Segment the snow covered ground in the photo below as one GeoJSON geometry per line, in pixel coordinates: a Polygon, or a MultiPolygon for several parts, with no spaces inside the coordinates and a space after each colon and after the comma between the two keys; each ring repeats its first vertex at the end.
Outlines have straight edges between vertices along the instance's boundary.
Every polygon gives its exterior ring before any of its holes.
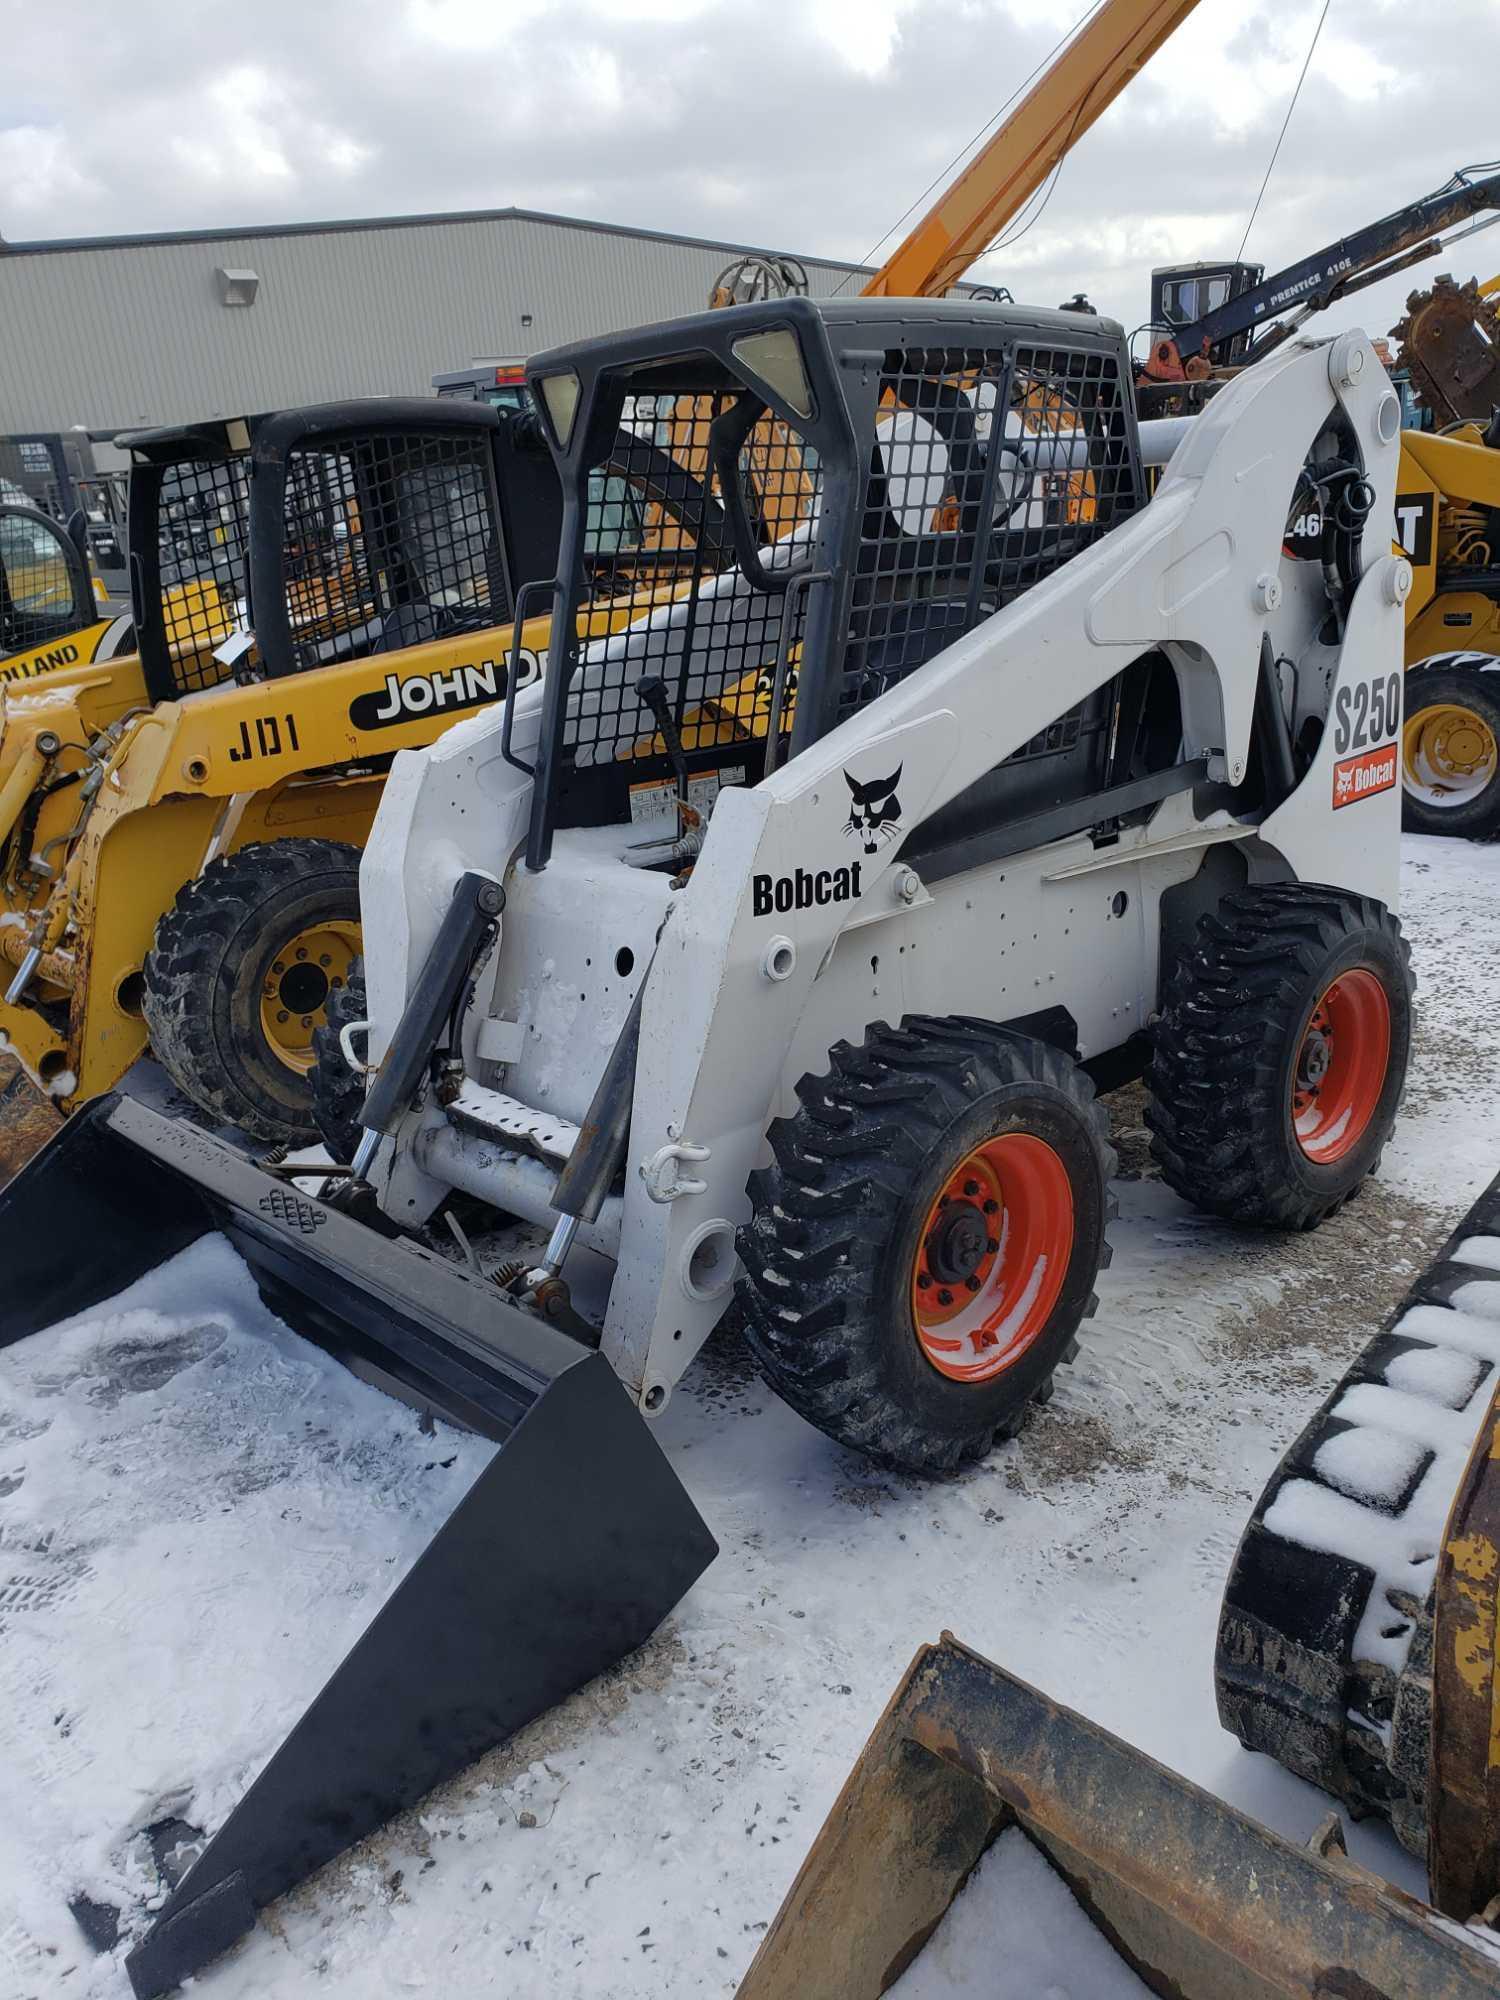
{"type": "MultiPolygon", "coordinates": [[[[1419,975],[1420,1033],[1405,1112],[1377,1183],[1315,1235],[1284,1240],[1234,1231],[1188,1210],[1149,1174],[1137,1093],[1112,1105],[1123,1162],[1115,1259],[1078,1363],[1018,1440],[958,1479],[929,1485],[879,1472],[804,1426],[761,1386],[738,1347],[710,1343],[659,1432],[724,1551],[652,1646],[289,1897],[201,1985],[216,2000],[502,1992],[514,1999],[731,1993],[857,1752],[917,1645],[946,1629],[1287,1834],[1305,1838],[1329,1802],[1222,1734],[1213,1709],[1212,1656],[1219,1592],[1239,1531],[1278,1454],[1500,1162],[1500,850],[1416,841],[1407,847],[1404,912],[1419,975]]],[[[135,1829],[187,1803],[210,1815],[236,1794],[482,1462],[487,1447],[444,1433],[425,1437],[407,1414],[274,1326],[232,1257],[211,1241],[83,1324],[0,1353],[0,2000],[127,1994],[120,1954],[94,1955],[65,1907],[76,1887],[130,1897],[149,1879],[135,1829]],[[128,1394],[117,1394],[121,1348],[131,1360],[128,1394]]],[[[1351,1833],[1354,1853],[1413,1889],[1420,1873],[1378,1826],[1351,1833]]]]}

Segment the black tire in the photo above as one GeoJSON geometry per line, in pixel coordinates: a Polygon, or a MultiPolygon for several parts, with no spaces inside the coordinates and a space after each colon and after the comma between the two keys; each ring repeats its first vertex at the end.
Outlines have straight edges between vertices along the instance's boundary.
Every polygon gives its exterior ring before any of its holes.
{"type": "Polygon", "coordinates": [[[898,1030],[875,1023],[858,1047],[842,1042],[830,1052],[831,1074],[800,1079],[796,1115],[774,1121],[767,1135],[776,1163],[750,1176],[751,1221],[738,1232],[743,1271],[737,1283],[748,1345],[765,1380],[800,1414],[838,1442],[894,1467],[939,1472],[985,1455],[998,1435],[1013,1435],[1029,1402],[1049,1399],[1054,1368],[1075,1354],[1078,1323],[1094,1310],[1093,1280],[1110,1258],[1104,1228],[1114,1209],[1108,1186],[1115,1163],[1105,1116],[1080,1068],[1051,1047],[977,1021],[909,1016],[898,1030]],[[1062,1164],[1071,1201],[1072,1236],[1061,1288],[1039,1332],[1012,1363],[983,1381],[950,1380],[919,1345],[912,1289],[931,1216],[948,1179],[985,1141],[1014,1134],[1040,1138],[1062,1164]]]}
{"type": "Polygon", "coordinates": [[[313,1042],[315,1059],[311,1077],[312,1111],[317,1131],[333,1160],[346,1164],[352,1160],[363,1129],[359,1122],[366,1091],[365,1078],[346,1062],[339,1038],[345,1025],[366,1019],[366,993],[363,960],[354,960],[345,986],[329,997],[324,1024],[314,1031],[313,1042]]]}
{"type": "Polygon", "coordinates": [[[1452,790],[1418,788],[1409,754],[1414,730],[1424,712],[1450,706],[1467,710],[1488,730],[1492,745],[1500,745],[1500,672],[1486,672],[1480,659],[1469,665],[1442,660],[1414,665],[1406,674],[1402,744],[1402,816],[1405,829],[1428,835],[1488,839],[1500,836],[1500,756],[1496,758],[1486,783],[1482,771],[1467,780],[1455,773],[1452,790]],[[1477,787],[1465,797],[1470,784],[1477,787]]]}
{"type": "MultiPolygon", "coordinates": [[[[1199,921],[1196,942],[1167,980],[1148,1078],[1151,1149],[1163,1177],[1178,1194],[1209,1212],[1236,1221],[1292,1230],[1314,1227],[1373,1174],[1394,1122],[1410,1053],[1413,983],[1399,921],[1378,901],[1316,884],[1278,884],[1236,891],[1199,921]],[[1300,1081],[1308,1100],[1308,1073],[1300,1067],[1319,1052],[1331,1063],[1338,1037],[1315,1026],[1313,1016],[1335,983],[1353,971],[1371,974],[1386,998],[1388,1037],[1383,1076],[1372,1053],[1368,1083],[1341,1131],[1336,1118],[1316,1140],[1298,1137],[1292,1099],[1300,1081]],[[1332,1149],[1344,1145],[1348,1149],[1315,1159],[1306,1148],[1313,1143],[1332,1149]]],[[[1344,1062],[1361,1060],[1358,1029],[1345,1029],[1344,1062]]],[[[1339,1072],[1330,1067],[1309,1094],[1332,1088],[1339,1072]]]]}
{"type": "MultiPolygon", "coordinates": [[[[178,893],[173,909],[161,918],[144,969],[143,1010],[154,1052],[179,1087],[208,1115],[268,1144],[302,1145],[315,1139],[309,1068],[296,1068],[278,1053],[262,1018],[261,1002],[270,982],[288,977],[278,966],[278,954],[300,935],[326,924],[349,934],[357,951],[359,850],[325,839],[288,839],[252,845],[216,860],[178,893]]],[[[301,1005],[281,1013],[315,1025],[321,1019],[330,977],[342,981],[347,972],[287,967],[315,990],[297,993],[301,1005]],[[317,976],[325,979],[325,993],[315,993],[317,976]]]]}

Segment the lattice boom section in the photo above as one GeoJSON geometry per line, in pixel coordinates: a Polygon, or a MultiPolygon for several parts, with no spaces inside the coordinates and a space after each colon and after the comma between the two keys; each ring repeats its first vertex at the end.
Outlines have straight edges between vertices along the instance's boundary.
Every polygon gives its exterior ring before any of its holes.
{"type": "Polygon", "coordinates": [[[396,432],[300,445],[288,457],[283,566],[292,657],[285,670],[301,671],[496,625],[510,613],[488,437],[396,432]]]}
{"type": "Polygon", "coordinates": [[[184,694],[215,685],[232,672],[212,655],[242,620],[247,594],[248,478],[245,458],[176,462],[164,468],[158,502],[158,531],[163,624],[171,679],[177,691],[184,694]]]}

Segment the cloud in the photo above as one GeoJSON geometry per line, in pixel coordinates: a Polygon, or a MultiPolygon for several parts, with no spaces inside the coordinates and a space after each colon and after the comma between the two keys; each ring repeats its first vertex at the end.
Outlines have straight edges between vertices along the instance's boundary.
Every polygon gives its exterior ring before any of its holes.
{"type": "MultiPolygon", "coordinates": [[[[11,33],[0,91],[0,232],[13,239],[517,205],[843,257],[862,257],[1047,53],[1060,30],[1056,17],[984,0],[572,0],[541,10],[508,0],[208,1],[184,8],[178,0],[73,0],[67,8],[27,10],[24,34],[11,33]]],[[[1317,19],[1318,3],[1265,3],[1245,11],[1204,4],[1072,153],[1037,217],[974,273],[1045,304],[1082,290],[1133,326],[1145,314],[1151,265],[1235,252],[1317,19]]],[[[1395,0],[1332,9],[1247,251],[1273,268],[1436,186],[1483,147],[1492,123],[1494,0],[1448,0],[1437,31],[1415,46],[1412,11],[1395,0]]],[[[1383,329],[1435,267],[1379,288],[1340,315],[1383,329]]],[[[1463,275],[1500,268],[1500,231],[1450,258],[1463,275]]]]}

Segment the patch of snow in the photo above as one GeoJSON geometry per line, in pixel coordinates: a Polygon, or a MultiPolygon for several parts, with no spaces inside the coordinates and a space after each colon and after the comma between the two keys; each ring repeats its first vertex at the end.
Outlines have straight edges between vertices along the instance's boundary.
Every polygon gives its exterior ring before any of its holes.
{"type": "Polygon", "coordinates": [[[1385,1369],[1385,1378],[1390,1387],[1433,1401],[1452,1411],[1464,1411],[1481,1380],[1490,1376],[1491,1371],[1469,1355],[1443,1348],[1412,1348],[1394,1358],[1385,1369]]]}
{"type": "MultiPolygon", "coordinates": [[[[1467,1356],[1433,1348],[1408,1350],[1388,1364],[1386,1383],[1357,1383],[1340,1397],[1331,1413],[1356,1427],[1320,1447],[1316,1466],[1342,1489],[1336,1493],[1308,1478],[1285,1483],[1264,1516],[1266,1528],[1299,1545],[1348,1558],[1373,1570],[1375,1580],[1353,1644],[1355,1657],[1402,1670],[1414,1627],[1393,1605],[1392,1592],[1425,1598],[1433,1577],[1446,1522],[1466,1461],[1493,1394],[1493,1373],[1467,1356]],[[1398,1516],[1374,1512],[1360,1500],[1396,1499],[1404,1488],[1398,1477],[1404,1451],[1408,1481],[1419,1457],[1430,1451],[1433,1459],[1398,1516]],[[1470,1390],[1461,1409],[1444,1406],[1462,1381],[1470,1390]]],[[[1464,1322],[1465,1314],[1424,1307],[1433,1314],[1433,1338],[1464,1322]]]]}
{"type": "Polygon", "coordinates": [[[1462,1313],[1493,1321],[1500,1320],[1500,1283],[1489,1281],[1475,1280],[1456,1287],[1450,1295],[1450,1303],[1462,1313]]]}
{"type": "Polygon", "coordinates": [[[1430,1920],[1436,1928],[1462,1941],[1496,1965],[1500,1965],[1500,1937],[1494,1929],[1474,1918],[1463,1925],[1433,1910],[1430,1920]]]}
{"type": "Polygon", "coordinates": [[[1394,1507],[1408,1488],[1427,1452],[1421,1443],[1367,1427],[1338,1433],[1324,1442],[1315,1454],[1315,1468],[1321,1477],[1351,1497],[1371,1503],[1394,1507]]]}
{"type": "Polygon", "coordinates": [[[1475,1234],[1462,1239],[1453,1252],[1452,1261],[1500,1270],[1500,1236],[1475,1234]]]}
{"type": "Polygon", "coordinates": [[[492,1444],[443,1430],[424,1436],[416,1413],[367,1386],[281,1325],[262,1303],[247,1269],[222,1237],[205,1237],[113,1302],[4,1350],[0,1408],[0,1760],[26,1809],[0,1830],[0,1917],[55,1906],[79,1892],[138,1914],[153,1882],[141,1829],[170,1813],[212,1832],[490,1457],[492,1444]]]}
{"type": "Polygon", "coordinates": [[[1019,1826],[1005,1830],[982,1857],[921,1953],[889,1991],[892,2000],[1147,2000],[1150,1991],[1093,1925],[1061,1876],[1019,1826]]]}

